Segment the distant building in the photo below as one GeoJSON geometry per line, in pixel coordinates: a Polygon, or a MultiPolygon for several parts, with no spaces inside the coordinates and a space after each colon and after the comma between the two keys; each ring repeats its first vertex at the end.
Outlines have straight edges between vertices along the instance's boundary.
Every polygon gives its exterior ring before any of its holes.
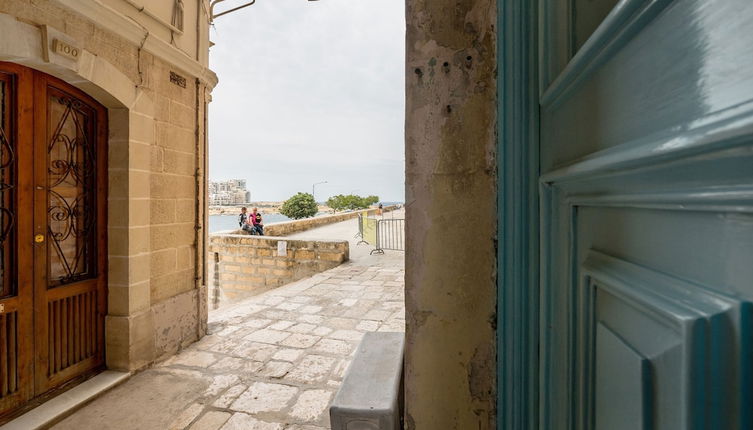
{"type": "Polygon", "coordinates": [[[209,188],[208,197],[210,206],[225,205],[231,205],[244,204],[250,202],[250,192],[246,190],[246,179],[232,179],[225,181],[217,182],[209,181],[209,188]]]}

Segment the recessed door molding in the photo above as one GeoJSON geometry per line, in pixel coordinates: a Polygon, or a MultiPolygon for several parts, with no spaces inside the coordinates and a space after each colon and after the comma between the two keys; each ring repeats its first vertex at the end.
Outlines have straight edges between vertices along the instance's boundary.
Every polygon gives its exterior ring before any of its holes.
{"type": "Polygon", "coordinates": [[[606,62],[666,8],[671,4],[674,0],[621,0],[577,52],[571,42],[562,52],[555,53],[556,39],[568,39],[568,35],[572,33],[572,0],[564,2],[554,2],[550,0],[543,0],[542,5],[542,14],[545,18],[541,38],[543,44],[541,60],[540,102],[543,108],[547,110],[556,108],[559,101],[564,99],[591,75],[590,74],[606,62]],[[567,58],[558,58],[554,55],[567,55],[567,58]]]}
{"type": "MultiPolygon", "coordinates": [[[[578,392],[575,409],[583,412],[577,421],[578,428],[587,429],[601,420],[613,422],[610,418],[620,415],[621,403],[597,397],[602,382],[597,378],[598,355],[615,347],[615,341],[600,346],[598,325],[602,325],[627,348],[650,363],[648,379],[636,374],[625,386],[642,380],[648,385],[633,393],[635,397],[623,399],[644,404],[645,415],[631,417],[649,428],[654,423],[661,425],[679,424],[683,427],[690,427],[690,423],[713,422],[722,425],[728,417],[738,416],[751,399],[739,387],[752,384],[753,364],[738,359],[739,355],[748,356],[752,354],[749,322],[753,308],[750,303],[674,276],[616,258],[591,249],[585,261],[577,270],[579,281],[576,297],[575,361],[578,365],[574,373],[573,383],[578,392]],[[655,337],[645,337],[633,328],[640,319],[644,327],[652,327],[655,337]],[[651,411],[656,403],[668,406],[651,411]],[[706,396],[724,401],[708,402],[706,396]],[[691,394],[686,397],[682,389],[687,389],[691,394]],[[605,406],[597,406],[600,400],[605,406]]],[[[613,374],[619,373],[621,368],[607,367],[615,363],[601,363],[613,374]]],[[[610,340],[606,334],[601,334],[605,342],[610,340]]],[[[608,380],[614,376],[602,374],[608,380]]]]}

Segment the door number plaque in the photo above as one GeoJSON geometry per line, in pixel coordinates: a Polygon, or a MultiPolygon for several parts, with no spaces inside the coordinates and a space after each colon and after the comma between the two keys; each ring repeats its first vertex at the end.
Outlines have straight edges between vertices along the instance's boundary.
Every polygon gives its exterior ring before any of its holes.
{"type": "Polygon", "coordinates": [[[80,52],[79,48],[73,46],[59,39],[53,39],[52,44],[52,50],[56,53],[74,60],[78,60],[80,52]]]}

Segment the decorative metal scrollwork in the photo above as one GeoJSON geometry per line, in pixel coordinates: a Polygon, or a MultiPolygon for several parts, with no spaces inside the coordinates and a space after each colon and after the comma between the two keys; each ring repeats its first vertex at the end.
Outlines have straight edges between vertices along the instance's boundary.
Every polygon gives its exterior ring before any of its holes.
{"type": "Polygon", "coordinates": [[[51,160],[49,168],[49,187],[53,188],[68,180],[70,175],[76,184],[84,184],[96,174],[95,161],[95,154],[88,135],[89,131],[85,129],[79,116],[83,105],[79,100],[64,98],[60,97],[57,102],[67,107],[60,120],[48,148],[48,153],[52,154],[54,150],[64,149],[65,158],[51,160]],[[69,120],[73,121],[77,135],[72,137],[63,133],[63,129],[69,120]]]}
{"type": "Polygon", "coordinates": [[[93,239],[96,232],[96,208],[95,204],[96,184],[96,159],[93,130],[87,121],[91,120],[84,104],[78,100],[66,97],[54,97],[49,102],[56,102],[65,107],[57,123],[48,147],[49,160],[48,169],[48,235],[58,261],[50,263],[56,268],[51,275],[51,283],[59,285],[79,280],[91,276],[91,257],[93,253],[93,239]]]}
{"type": "Polygon", "coordinates": [[[13,250],[10,241],[15,222],[15,217],[13,193],[15,186],[14,167],[16,159],[15,149],[6,131],[8,116],[8,80],[0,80],[0,297],[5,296],[12,292],[14,280],[10,278],[13,268],[13,250]]]}
{"type": "MultiPolygon", "coordinates": [[[[62,195],[55,191],[49,189],[50,201],[50,205],[48,209],[48,217],[51,222],[55,222],[59,227],[55,229],[50,228],[49,236],[58,244],[67,240],[72,237],[79,238],[86,238],[92,233],[95,226],[95,217],[93,211],[86,209],[91,205],[87,201],[87,196],[83,194],[76,197],[73,203],[69,203],[62,195]]],[[[75,268],[77,264],[71,265],[75,268]]]]}
{"type": "MultiPolygon", "coordinates": [[[[1,171],[11,168],[14,164],[15,158],[14,150],[5,132],[1,121],[0,123],[0,173],[0,196],[3,196],[3,204],[5,199],[5,193],[13,189],[15,185],[7,183],[6,172],[1,171]]],[[[12,230],[15,218],[13,212],[4,206],[0,208],[0,246],[7,238],[12,230]]],[[[0,116],[0,121],[2,120],[2,116],[0,116]]]]}
{"type": "Polygon", "coordinates": [[[3,128],[0,123],[0,169],[4,169],[9,167],[13,164],[15,156],[13,149],[9,141],[6,136],[3,128]]]}

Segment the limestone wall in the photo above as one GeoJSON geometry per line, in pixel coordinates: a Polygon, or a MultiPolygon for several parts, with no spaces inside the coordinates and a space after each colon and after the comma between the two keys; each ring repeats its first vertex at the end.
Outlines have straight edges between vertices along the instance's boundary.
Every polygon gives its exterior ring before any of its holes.
{"type": "Polygon", "coordinates": [[[496,133],[496,2],[492,0],[408,0],[406,14],[407,33],[406,52],[406,317],[405,396],[407,429],[495,429],[496,339],[496,133]],[[468,228],[451,228],[454,222],[468,228]]]}
{"type": "Polygon", "coordinates": [[[367,210],[357,211],[316,217],[270,224],[265,226],[264,231],[266,235],[275,236],[284,236],[322,226],[355,218],[360,214],[373,214],[377,211],[371,208],[367,210]]]}
{"type": "Polygon", "coordinates": [[[278,237],[217,234],[210,236],[209,258],[210,278],[210,299],[212,308],[234,302],[335,267],[349,259],[349,243],[345,241],[320,241],[288,240],[278,237]],[[284,251],[281,256],[280,245],[284,251]]]}
{"type": "Polygon", "coordinates": [[[79,87],[108,108],[109,123],[108,156],[108,314],[106,318],[106,344],[107,366],[113,369],[134,370],[145,366],[157,359],[171,354],[202,336],[206,326],[206,290],[204,282],[205,228],[206,114],[211,90],[217,82],[213,73],[206,68],[208,51],[208,19],[200,0],[185,1],[185,29],[178,33],[134,5],[148,4],[157,17],[169,18],[172,9],[152,2],[123,0],[6,0],[0,2],[0,61],[11,61],[45,72],[79,87]],[[63,58],[51,52],[42,35],[59,38],[80,49],[79,59],[63,58]]]}

